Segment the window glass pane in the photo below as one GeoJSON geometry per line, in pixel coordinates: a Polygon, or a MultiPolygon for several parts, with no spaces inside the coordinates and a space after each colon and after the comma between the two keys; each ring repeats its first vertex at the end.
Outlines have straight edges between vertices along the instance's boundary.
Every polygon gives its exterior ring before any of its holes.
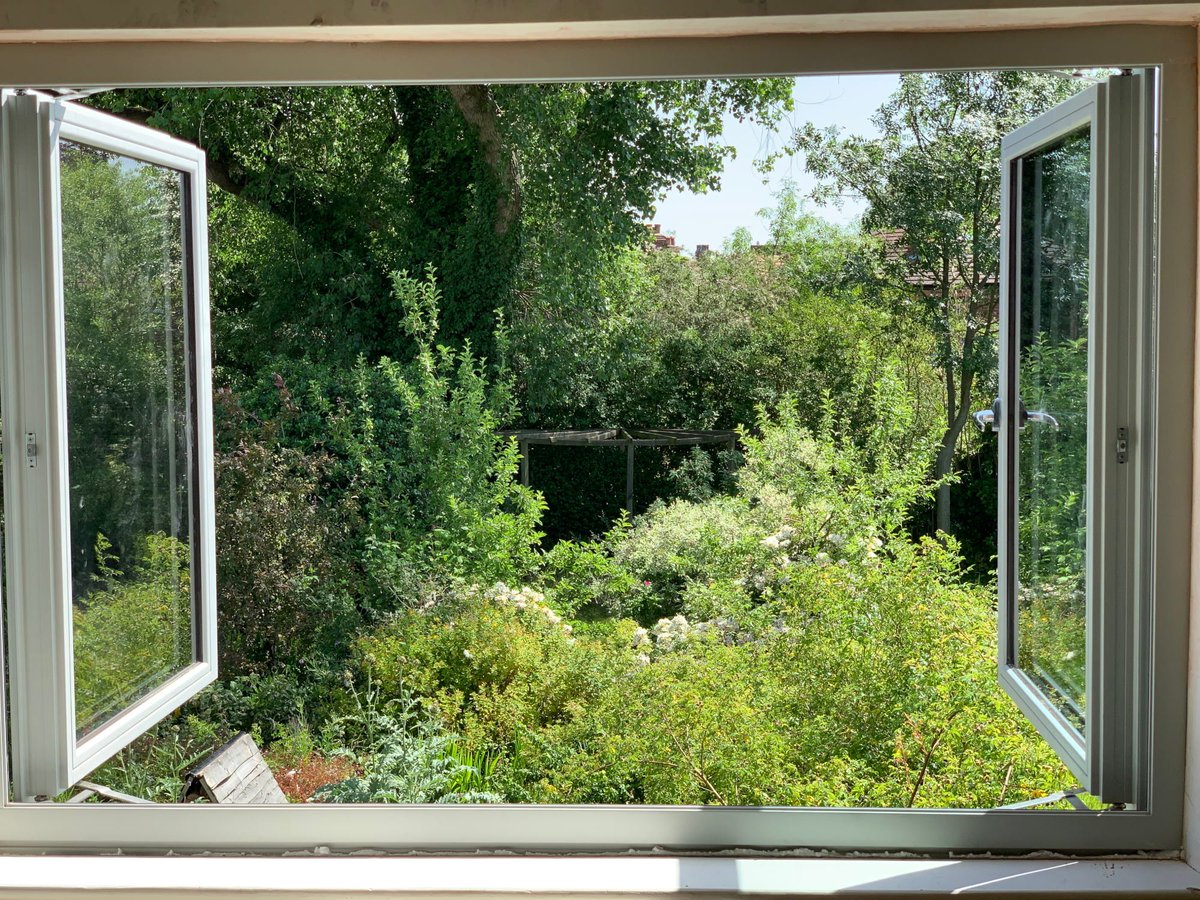
{"type": "Polygon", "coordinates": [[[98,727],[190,663],[194,657],[190,589],[187,365],[182,210],[186,177],[180,172],[65,141],[60,150],[63,264],[66,330],[76,731],[79,737],[98,727]]]}
{"type": "Polygon", "coordinates": [[[1086,719],[1086,521],[1089,273],[1090,132],[1083,129],[1024,159],[1021,166],[1020,388],[1022,428],[1018,442],[1019,474],[1018,634],[1017,663],[1081,733],[1086,719]]]}

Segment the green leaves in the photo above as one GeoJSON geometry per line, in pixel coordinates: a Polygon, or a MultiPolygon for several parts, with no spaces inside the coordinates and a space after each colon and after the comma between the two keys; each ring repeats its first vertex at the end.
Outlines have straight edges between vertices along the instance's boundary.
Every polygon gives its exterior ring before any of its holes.
{"type": "Polygon", "coordinates": [[[94,587],[86,596],[86,603],[73,604],[73,656],[76,723],[80,735],[94,728],[192,662],[192,616],[188,548],[181,542],[163,533],[146,534],[125,562],[128,573],[109,567],[108,540],[101,534],[96,541],[102,564],[94,587]]]}
{"type": "Polygon", "coordinates": [[[444,276],[440,339],[453,346],[468,340],[489,356],[496,309],[522,314],[533,301],[543,313],[556,304],[594,310],[596,274],[613,251],[633,243],[657,200],[675,186],[700,190],[715,186],[731,149],[719,141],[726,113],[771,127],[791,105],[791,79],[450,87],[241,88],[112,91],[90,101],[105,109],[192,140],[206,149],[214,195],[213,283],[227,364],[247,374],[263,363],[263,344],[321,359],[404,358],[408,350],[388,290],[391,272],[436,269],[444,276]]]}
{"type": "MultiPolygon", "coordinates": [[[[271,726],[309,719],[325,753],[341,747],[362,772],[322,793],[326,801],[413,802],[486,801],[985,806],[1061,786],[1067,775],[995,685],[993,592],[963,582],[956,544],[912,539],[907,520],[929,494],[934,452],[988,362],[994,317],[995,145],[1010,121],[1067,90],[1049,76],[955,74],[907,78],[878,116],[883,137],[874,141],[805,129],[795,141],[831,196],[852,189],[869,198],[868,227],[903,231],[900,244],[835,229],[812,217],[789,189],[769,213],[770,243],[754,248],[746,235],[699,261],[644,249],[644,220],[667,189],[712,189],[731,150],[722,139],[724,115],[772,126],[791,102],[788,79],[548,85],[118,92],[100,102],[204,143],[214,166],[214,282],[224,371],[240,393],[220,393],[219,525],[224,663],[241,674],[213,691],[212,714],[271,726]],[[741,470],[697,452],[675,471],[677,496],[597,538],[541,546],[542,497],[519,484],[517,446],[498,432],[524,418],[526,425],[744,427],[741,470]],[[936,365],[946,398],[929,395],[936,365]]],[[[108,569],[82,642],[100,648],[104,615],[125,615],[130,585],[108,569]]],[[[596,457],[576,456],[562,477],[573,494],[601,481],[596,457]]],[[[161,622],[145,615],[134,632],[152,639],[161,622]]]]}

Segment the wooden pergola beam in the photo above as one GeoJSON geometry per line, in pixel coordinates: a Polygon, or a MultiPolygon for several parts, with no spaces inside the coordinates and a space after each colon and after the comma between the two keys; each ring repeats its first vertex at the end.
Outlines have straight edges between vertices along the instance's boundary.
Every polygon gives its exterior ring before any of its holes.
{"type": "Polygon", "coordinates": [[[526,429],[498,432],[503,436],[513,437],[521,445],[591,446],[604,445],[619,447],[631,444],[638,446],[691,446],[730,443],[736,442],[737,432],[730,430],[645,429],[582,429],[548,430],[526,429]]]}
{"type": "Polygon", "coordinates": [[[511,437],[517,441],[520,455],[520,478],[523,486],[530,486],[530,452],[533,445],[554,446],[605,446],[626,449],[626,489],[625,510],[632,516],[635,493],[635,453],[637,447],[679,447],[724,444],[731,450],[736,446],[737,432],[728,430],[598,428],[594,429],[561,429],[557,430],[521,429],[499,431],[500,436],[511,437]]]}

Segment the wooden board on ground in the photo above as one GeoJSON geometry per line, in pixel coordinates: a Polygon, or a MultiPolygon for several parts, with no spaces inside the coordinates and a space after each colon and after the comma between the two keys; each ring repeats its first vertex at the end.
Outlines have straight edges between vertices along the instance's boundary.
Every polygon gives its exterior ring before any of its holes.
{"type": "Polygon", "coordinates": [[[83,803],[95,796],[99,802],[111,802],[131,804],[152,804],[153,801],[137,797],[102,786],[89,781],[79,781],[76,786],[80,791],[69,799],[67,803],[83,803]]]}
{"type": "Polygon", "coordinates": [[[189,802],[202,799],[216,804],[282,804],[288,802],[250,734],[243,732],[205,759],[185,777],[184,801],[189,802]]]}

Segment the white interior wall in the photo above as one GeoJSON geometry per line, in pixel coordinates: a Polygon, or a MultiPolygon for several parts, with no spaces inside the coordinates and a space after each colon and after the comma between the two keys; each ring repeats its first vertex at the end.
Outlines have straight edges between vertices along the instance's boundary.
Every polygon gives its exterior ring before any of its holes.
{"type": "Polygon", "coordinates": [[[896,30],[975,30],[987,28],[1050,27],[1088,23],[1186,23],[1200,18],[1200,4],[1191,0],[1145,0],[1136,3],[1107,0],[904,0],[705,0],[608,0],[602,3],[582,3],[569,0],[443,0],[433,3],[405,0],[111,0],[99,4],[91,0],[6,0],[0,7],[0,40],[248,39],[393,41],[398,40],[509,40],[896,30]]]}

